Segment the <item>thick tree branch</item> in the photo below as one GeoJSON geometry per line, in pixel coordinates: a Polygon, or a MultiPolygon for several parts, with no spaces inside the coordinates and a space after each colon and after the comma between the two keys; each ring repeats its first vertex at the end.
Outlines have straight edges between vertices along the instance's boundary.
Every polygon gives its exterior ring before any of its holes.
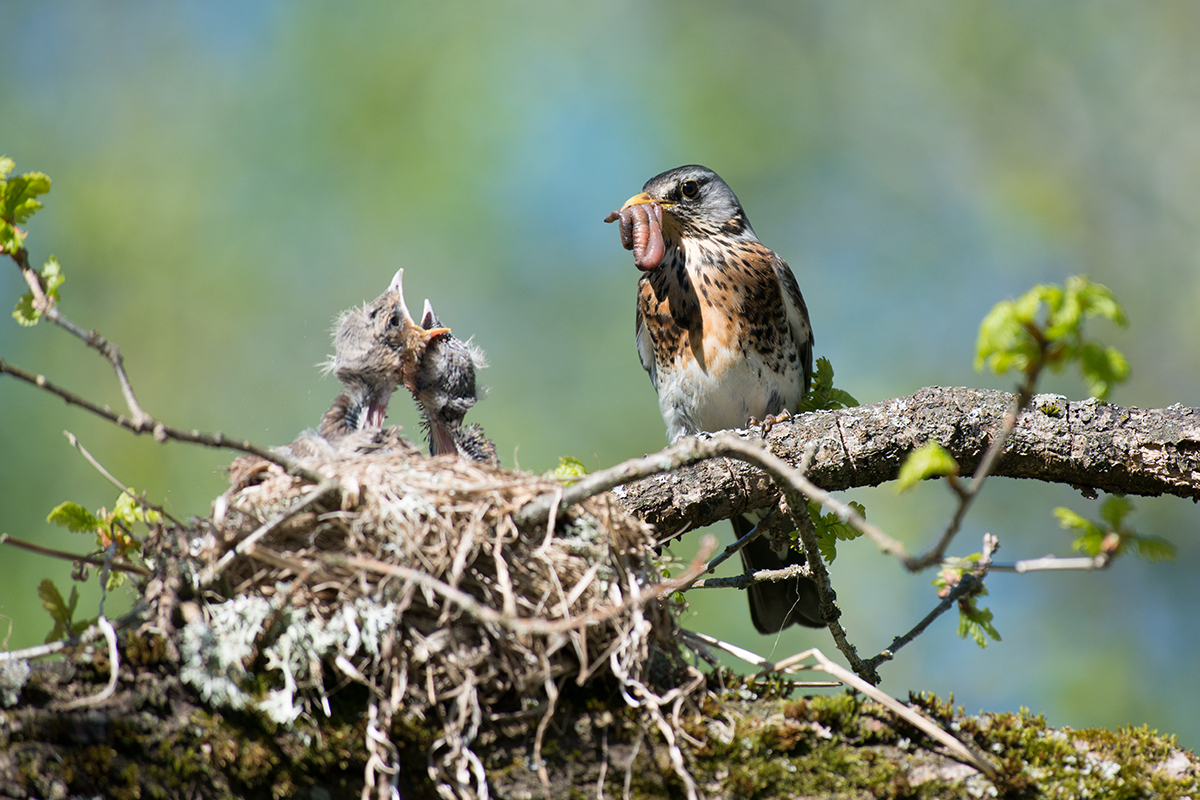
{"type": "MultiPolygon", "coordinates": [[[[1176,405],[1162,409],[1125,408],[1092,401],[1070,402],[1058,395],[1036,395],[1019,421],[991,475],[1069,484],[1084,490],[1155,496],[1168,494],[1200,500],[1200,411],[1176,405]]],[[[806,445],[815,444],[815,455],[806,474],[813,483],[831,491],[878,484],[894,479],[907,453],[934,438],[957,459],[964,474],[975,470],[1012,405],[1012,394],[993,390],[929,387],[909,396],[843,410],[800,414],[774,426],[766,439],[771,451],[793,464],[801,461],[806,445]]],[[[778,502],[779,489],[767,475],[745,462],[720,458],[628,483],[615,490],[624,507],[658,527],[662,535],[700,527],[778,502]]]]}

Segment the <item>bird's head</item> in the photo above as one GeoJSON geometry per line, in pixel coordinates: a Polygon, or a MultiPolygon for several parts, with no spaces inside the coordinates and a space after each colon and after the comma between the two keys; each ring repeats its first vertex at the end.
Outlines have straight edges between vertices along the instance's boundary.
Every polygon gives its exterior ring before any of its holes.
{"type": "Polygon", "coordinates": [[[737,197],[727,184],[712,170],[700,165],[687,165],[664,172],[648,180],[643,187],[643,191],[627,200],[621,210],[643,204],[656,203],[662,210],[662,231],[668,245],[683,239],[723,234],[730,237],[738,238],[753,231],[737,197]]]}
{"type": "Polygon", "coordinates": [[[373,301],[344,312],[338,319],[335,336],[335,354],[325,365],[326,372],[333,372],[352,394],[359,408],[352,422],[353,428],[378,427],[382,425],[390,396],[400,383],[410,383],[432,338],[449,332],[448,328],[438,327],[424,328],[413,319],[404,303],[401,269],[395,275],[387,290],[373,301]]]}

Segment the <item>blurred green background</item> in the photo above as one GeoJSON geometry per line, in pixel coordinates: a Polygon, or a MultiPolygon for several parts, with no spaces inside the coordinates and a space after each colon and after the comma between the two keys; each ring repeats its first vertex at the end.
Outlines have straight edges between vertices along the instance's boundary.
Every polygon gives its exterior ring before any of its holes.
{"type": "MultiPolygon", "coordinates": [[[[735,188],[761,238],[790,261],[809,302],[819,353],[834,361],[839,385],[869,403],[935,384],[1009,388],[1009,382],[972,372],[976,326],[995,301],[1082,272],[1113,288],[1130,313],[1132,329],[1094,331],[1129,355],[1135,374],[1111,401],[1144,407],[1200,403],[1200,6],[1192,2],[775,2],[439,3],[193,2],[46,3],[6,0],[0,7],[0,152],[55,181],[28,241],[36,264],[55,253],[65,266],[64,313],[119,343],[145,409],[170,423],[283,444],[317,421],[337,389],[315,366],[330,353],[329,326],[339,310],[377,295],[401,266],[412,306],[430,296],[443,320],[488,351],[490,396],[471,413],[496,441],[505,464],[543,472],[568,453],[597,469],[666,444],[653,392],[632,342],[636,270],[603,217],[659,171],[690,162],[712,166],[735,188]]],[[[950,693],[970,711],[1033,708],[1061,726],[1149,725],[1200,745],[1199,511],[1190,501],[1139,499],[1137,529],[1170,538],[1181,551],[1173,565],[1124,560],[1103,574],[992,576],[988,604],[1005,639],[983,650],[958,638],[949,615],[884,669],[884,689],[902,697],[911,689],[950,693]]],[[[183,515],[208,513],[232,454],[133,437],[14,380],[0,380],[0,531],[69,550],[86,550],[92,542],[46,524],[46,513],[64,499],[111,508],[116,492],[66,444],[69,428],[116,475],[183,515]]],[[[864,652],[876,652],[935,604],[929,575],[910,577],[863,542],[843,546],[833,569],[850,634],[864,652]]],[[[1070,551],[1050,512],[1058,504],[1096,517],[1097,505],[1067,488],[995,479],[971,514],[954,552],[974,553],[985,530],[1000,535],[1005,560],[1070,551]]],[[[122,404],[108,365],[58,329],[0,321],[0,356],[117,408],[122,404]]],[[[12,620],[8,648],[38,644],[52,626],[35,593],[44,576],[68,586],[70,565],[5,547],[0,553],[0,612],[12,620]]],[[[952,505],[945,487],[930,485],[897,499],[890,487],[852,492],[874,520],[918,550],[942,527],[952,505]]],[[[827,634],[792,630],[776,640],[752,633],[743,599],[700,594],[686,623],[777,658],[816,644],[833,654],[827,634]]],[[[9,305],[25,290],[15,269],[0,267],[0,298],[9,305]]],[[[1082,383],[1072,375],[1047,379],[1042,388],[1082,398],[1082,383]]],[[[389,418],[414,430],[416,414],[401,394],[389,418]]],[[[93,615],[98,594],[89,588],[82,609],[93,615]]]]}

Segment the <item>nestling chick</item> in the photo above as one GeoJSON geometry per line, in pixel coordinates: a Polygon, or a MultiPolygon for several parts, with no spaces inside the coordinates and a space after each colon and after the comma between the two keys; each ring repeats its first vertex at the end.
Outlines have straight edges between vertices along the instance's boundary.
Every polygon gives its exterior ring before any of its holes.
{"type": "Polygon", "coordinates": [[[317,433],[330,440],[358,431],[382,428],[390,397],[400,383],[413,374],[431,339],[449,333],[449,329],[436,327],[424,328],[415,323],[404,304],[400,269],[386,291],[370,303],[346,311],[338,318],[334,355],[324,367],[342,382],[343,388],[321,420],[317,433]]]}
{"type": "Polygon", "coordinates": [[[498,464],[494,443],[487,439],[478,425],[462,426],[465,415],[481,397],[474,372],[487,366],[483,353],[477,346],[454,337],[441,323],[428,300],[426,299],[420,327],[431,336],[408,386],[422,414],[423,423],[429,434],[431,455],[454,454],[475,461],[498,464]]]}

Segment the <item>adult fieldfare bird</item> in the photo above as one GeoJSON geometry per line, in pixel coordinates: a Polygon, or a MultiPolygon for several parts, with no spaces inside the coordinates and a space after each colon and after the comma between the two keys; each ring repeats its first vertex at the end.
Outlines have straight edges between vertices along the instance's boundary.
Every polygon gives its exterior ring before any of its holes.
{"type": "MultiPolygon", "coordinates": [[[[643,271],[638,286],[636,340],[641,363],[655,387],[670,442],[697,432],[737,428],[795,410],[808,388],[811,379],[813,338],[806,306],[794,276],[784,260],[759,242],[735,193],[714,171],[694,164],[667,171],[648,180],[641,191],[605,220],[620,221],[622,245],[634,251],[635,265],[643,271]]],[[[779,582],[753,584],[748,590],[752,619],[759,632],[774,633],[793,623],[823,627],[815,584],[805,577],[779,582]]],[[[805,562],[804,554],[764,533],[740,551],[747,570],[778,569],[805,562]]],[[[749,518],[732,519],[739,539],[754,526],[749,518]]]]}

